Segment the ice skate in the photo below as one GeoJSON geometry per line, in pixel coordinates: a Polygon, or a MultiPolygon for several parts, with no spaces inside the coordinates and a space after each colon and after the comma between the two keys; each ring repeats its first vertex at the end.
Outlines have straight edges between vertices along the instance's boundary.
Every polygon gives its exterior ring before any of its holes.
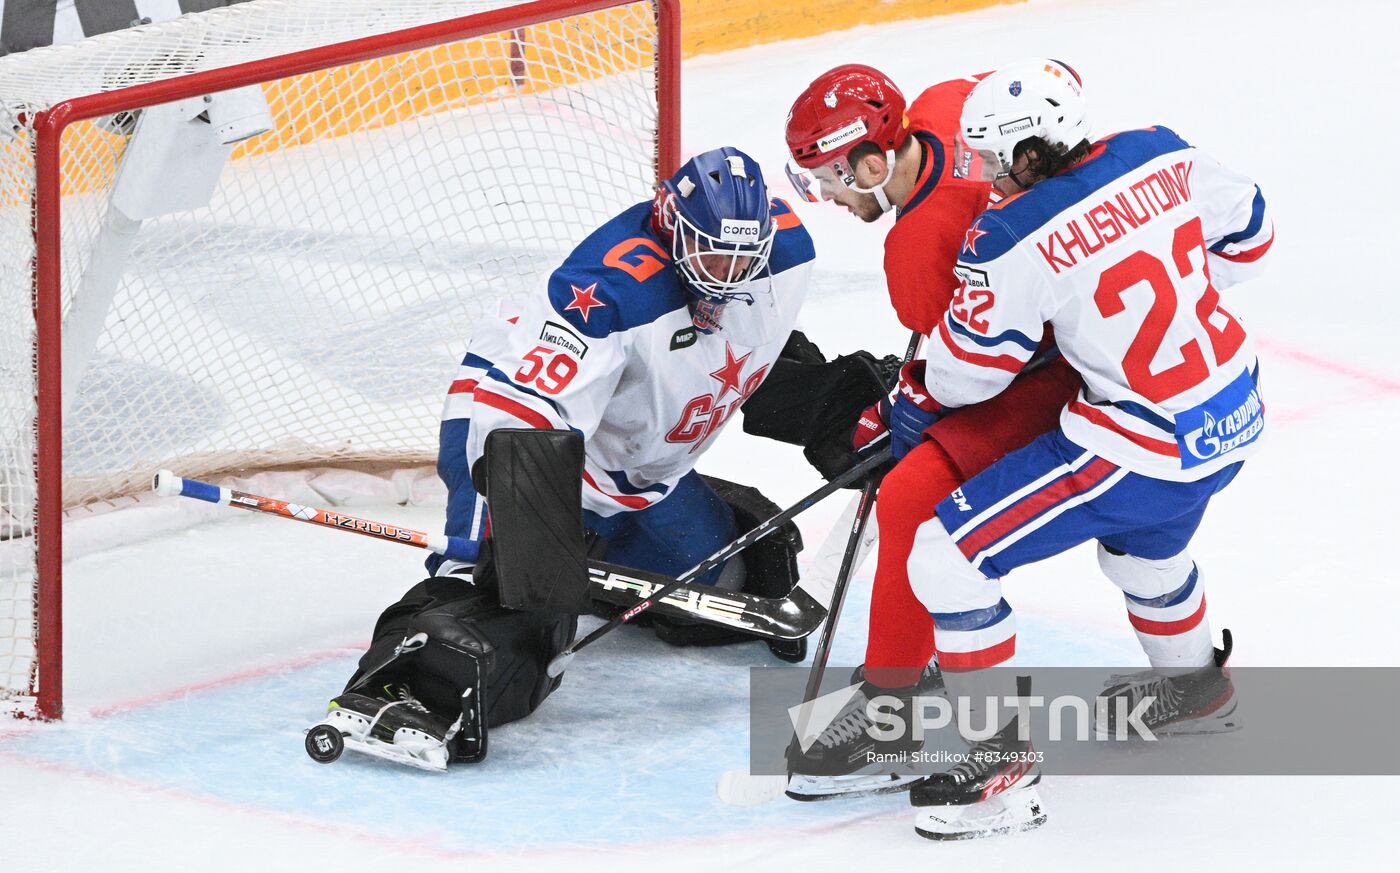
{"type": "Polygon", "coordinates": [[[936,840],[974,839],[1032,830],[1044,824],[1047,818],[1035,787],[1040,779],[1037,754],[1029,741],[1017,738],[1018,720],[1014,719],[992,738],[975,743],[967,752],[967,759],[946,772],[933,775],[913,786],[910,791],[911,804],[919,809],[915,823],[915,831],[923,837],[936,840]]]}
{"type": "Polygon", "coordinates": [[[450,757],[448,742],[456,731],[456,725],[433,714],[414,697],[409,687],[402,683],[386,683],[374,693],[347,692],[333,699],[323,720],[307,731],[306,748],[312,758],[323,763],[330,763],[339,757],[343,748],[427,770],[445,771],[450,757]]]}
{"type": "MultiPolygon", "coordinates": [[[[805,752],[794,746],[790,751],[791,774],[786,793],[793,800],[810,801],[893,793],[906,790],[922,778],[911,755],[923,746],[923,741],[904,735],[888,741],[875,739],[868,731],[873,723],[866,710],[871,699],[886,696],[905,700],[904,712],[909,712],[911,698],[941,693],[944,685],[936,665],[926,669],[915,686],[895,689],[884,689],[862,682],[861,687],[813,741],[805,752]]],[[[858,670],[854,679],[858,681],[863,674],[858,670]]]]}
{"type": "MultiPolygon", "coordinates": [[[[1236,714],[1237,704],[1227,665],[1232,649],[1232,636],[1229,630],[1222,630],[1222,648],[1215,649],[1212,663],[1190,672],[1153,670],[1110,677],[1100,698],[1108,705],[1099,704],[1096,728],[1101,736],[1114,736],[1120,727],[1119,719],[1135,710],[1144,699],[1152,701],[1136,719],[1157,736],[1227,733],[1240,729],[1240,721],[1236,714]]],[[[1122,725],[1123,729],[1131,733],[1130,725],[1122,725]]]]}

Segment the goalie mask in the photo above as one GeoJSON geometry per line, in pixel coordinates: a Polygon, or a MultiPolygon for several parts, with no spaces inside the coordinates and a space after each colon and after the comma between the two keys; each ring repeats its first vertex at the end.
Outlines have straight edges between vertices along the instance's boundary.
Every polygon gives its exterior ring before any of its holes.
{"type": "Polygon", "coordinates": [[[777,228],[771,217],[768,193],[758,164],[738,149],[725,147],[696,155],[659,188],[654,213],[658,234],[670,243],[671,254],[683,284],[692,297],[691,310],[696,328],[707,333],[725,328],[725,308],[737,300],[752,308],[758,297],[771,298],[770,289],[749,284],[765,273],[777,228]]]}

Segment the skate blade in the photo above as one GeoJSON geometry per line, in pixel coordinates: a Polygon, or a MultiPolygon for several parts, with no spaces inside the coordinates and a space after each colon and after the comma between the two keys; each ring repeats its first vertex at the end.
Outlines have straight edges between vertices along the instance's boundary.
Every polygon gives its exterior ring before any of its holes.
{"type": "Polygon", "coordinates": [[[1231,699],[1227,710],[1214,712],[1199,718],[1172,723],[1155,730],[1154,733],[1159,736],[1184,736],[1229,733],[1241,729],[1242,723],[1237,713],[1237,703],[1231,699]]]}
{"type": "Polygon", "coordinates": [[[978,803],[960,806],[922,807],[916,817],[915,832],[926,839],[945,841],[978,839],[1024,832],[1040,828],[1047,819],[1036,788],[1030,787],[1011,791],[978,803]]]}
{"type": "Polygon", "coordinates": [[[830,777],[793,774],[788,782],[786,794],[792,800],[807,802],[873,796],[908,791],[912,785],[922,780],[923,776],[912,774],[887,774],[840,776],[830,777]]]}
{"type": "MultiPolygon", "coordinates": [[[[1168,723],[1151,729],[1154,737],[1214,735],[1234,732],[1242,729],[1242,722],[1237,713],[1237,705],[1233,700],[1226,711],[1212,713],[1197,718],[1168,723]]],[[[1112,733],[1102,726],[1095,723],[1094,731],[1097,739],[1105,740],[1114,738],[1112,733]]],[[[1131,733],[1128,737],[1136,739],[1131,733]]]]}
{"type": "Polygon", "coordinates": [[[416,752],[407,750],[397,745],[369,738],[363,739],[343,737],[346,751],[352,751],[419,769],[435,772],[445,772],[447,768],[447,758],[444,750],[437,754],[432,754],[433,749],[426,752],[416,752]]]}

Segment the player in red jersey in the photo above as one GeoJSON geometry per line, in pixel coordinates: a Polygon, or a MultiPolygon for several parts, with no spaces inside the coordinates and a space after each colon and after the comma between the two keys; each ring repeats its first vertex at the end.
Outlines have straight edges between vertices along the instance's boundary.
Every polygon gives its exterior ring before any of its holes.
{"type": "MultiPolygon", "coordinates": [[[[955,278],[954,268],[974,219],[1002,194],[974,167],[955,165],[955,146],[964,99],[982,77],[952,80],[927,88],[909,106],[897,86],[879,70],[861,65],[843,65],[818,76],[796,100],[786,123],[790,178],[807,201],[832,200],[868,223],[893,210],[897,218],[886,239],[884,265],[891,302],[901,323],[926,337],[934,335],[952,304],[963,308],[974,322],[984,301],[955,278]]],[[[864,694],[857,694],[804,756],[813,773],[841,773],[844,760],[867,760],[866,753],[900,751],[873,741],[859,723],[870,695],[912,693],[933,678],[924,673],[935,652],[932,617],[911,589],[907,566],[919,525],[933,518],[938,503],[1001,457],[1057,427],[1060,410],[1078,391],[1080,376],[1055,353],[1051,339],[1037,353],[1044,360],[991,400],[958,409],[929,426],[925,425],[926,392],[904,391],[878,409],[873,408],[824,451],[808,452],[828,476],[849,462],[849,453],[888,428],[898,464],[883,479],[876,508],[880,539],[864,674],[864,694]]],[[[834,778],[796,775],[789,784],[789,795],[801,800],[906,789],[918,776],[886,773],[834,778]]],[[[918,379],[901,378],[901,386],[922,384],[918,379]]]]}

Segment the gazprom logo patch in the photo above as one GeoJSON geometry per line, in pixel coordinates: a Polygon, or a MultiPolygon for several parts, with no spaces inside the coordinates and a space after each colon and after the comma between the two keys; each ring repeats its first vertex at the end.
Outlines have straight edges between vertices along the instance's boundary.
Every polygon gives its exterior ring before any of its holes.
{"type": "Polygon", "coordinates": [[[720,238],[722,242],[739,243],[755,243],[759,241],[761,232],[760,224],[756,221],[732,219],[722,219],[720,238]]]}
{"type": "Polygon", "coordinates": [[[855,122],[828,135],[818,140],[817,145],[820,152],[827,153],[859,137],[864,137],[868,131],[864,119],[857,119],[855,122]]]}
{"type": "Polygon", "coordinates": [[[1264,428],[1263,405],[1256,383],[1249,372],[1245,371],[1235,380],[1203,404],[1175,416],[1175,434],[1180,451],[1183,469],[1188,469],[1218,458],[1257,440],[1264,428]]]}

